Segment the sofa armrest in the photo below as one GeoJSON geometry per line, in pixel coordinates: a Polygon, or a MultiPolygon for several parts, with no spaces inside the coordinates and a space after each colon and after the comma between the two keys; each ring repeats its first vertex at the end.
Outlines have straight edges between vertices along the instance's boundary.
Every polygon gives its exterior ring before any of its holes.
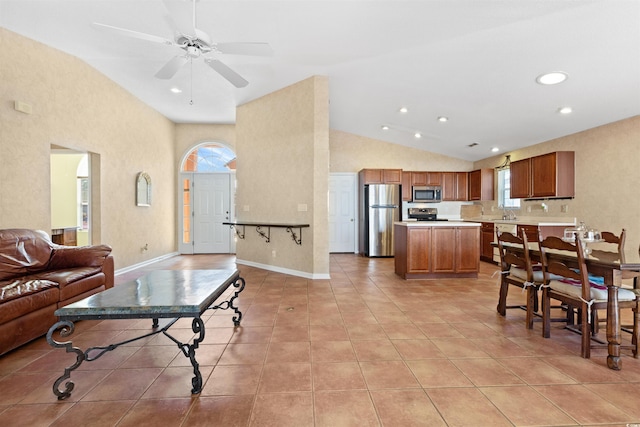
{"type": "Polygon", "coordinates": [[[47,266],[47,270],[57,270],[76,267],[102,267],[106,259],[110,254],[112,249],[107,245],[102,245],[84,246],[78,247],[55,245],[53,248],[51,257],[47,266]]]}
{"type": "Polygon", "coordinates": [[[102,268],[103,272],[105,275],[105,288],[108,289],[113,287],[115,282],[114,279],[115,272],[114,265],[114,259],[112,255],[106,256],[106,258],[102,268]]]}

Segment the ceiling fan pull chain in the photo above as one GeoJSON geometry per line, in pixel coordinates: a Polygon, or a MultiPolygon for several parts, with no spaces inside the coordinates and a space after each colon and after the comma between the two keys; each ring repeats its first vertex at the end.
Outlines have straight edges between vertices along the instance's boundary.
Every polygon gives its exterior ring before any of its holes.
{"type": "Polygon", "coordinates": [[[190,87],[190,105],[193,105],[193,60],[191,57],[190,62],[190,72],[191,76],[190,87]]]}

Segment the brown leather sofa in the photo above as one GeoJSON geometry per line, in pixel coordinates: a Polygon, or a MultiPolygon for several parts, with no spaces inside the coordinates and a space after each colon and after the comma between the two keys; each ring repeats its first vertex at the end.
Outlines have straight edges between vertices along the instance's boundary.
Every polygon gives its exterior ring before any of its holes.
{"type": "Polygon", "coordinates": [[[78,247],[64,246],[53,243],[46,232],[38,230],[22,229],[2,229],[0,233],[0,355],[43,335],[58,320],[54,314],[56,309],[114,286],[114,264],[110,246],[100,245],[78,247]]]}

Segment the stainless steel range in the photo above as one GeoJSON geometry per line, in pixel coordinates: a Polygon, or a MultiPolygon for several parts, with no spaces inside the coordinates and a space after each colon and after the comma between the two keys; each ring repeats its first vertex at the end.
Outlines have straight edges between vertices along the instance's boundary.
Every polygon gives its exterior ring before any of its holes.
{"type": "Polygon", "coordinates": [[[447,221],[447,219],[437,219],[437,208],[408,208],[408,218],[413,219],[420,221],[447,221]]]}

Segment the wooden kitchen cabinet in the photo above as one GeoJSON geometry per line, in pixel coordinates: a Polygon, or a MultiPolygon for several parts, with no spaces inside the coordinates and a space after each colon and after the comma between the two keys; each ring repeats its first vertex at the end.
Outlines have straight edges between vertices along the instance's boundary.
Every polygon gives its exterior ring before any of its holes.
{"type": "Polygon", "coordinates": [[[360,182],[361,185],[374,184],[402,184],[402,169],[362,169],[359,174],[360,182]]]}
{"type": "Polygon", "coordinates": [[[456,229],[451,227],[434,227],[432,231],[432,242],[430,250],[432,255],[432,265],[430,271],[433,273],[454,273],[456,270],[456,229]]]}
{"type": "Polygon", "coordinates": [[[511,198],[562,198],[575,196],[575,156],[573,151],[564,151],[560,152],[554,152],[517,161],[511,163],[511,198]]]}
{"type": "Polygon", "coordinates": [[[427,185],[427,172],[411,172],[411,185],[414,186],[423,186],[427,185]]]}
{"type": "Polygon", "coordinates": [[[530,159],[526,158],[518,161],[511,162],[510,167],[510,194],[511,198],[528,198],[531,194],[531,174],[530,159]]]}
{"type": "Polygon", "coordinates": [[[468,172],[442,172],[442,201],[468,201],[468,172]]]}
{"type": "Polygon", "coordinates": [[[383,182],[385,184],[401,184],[402,178],[402,169],[384,169],[382,170],[383,182]]]}
{"type": "Polygon", "coordinates": [[[491,222],[481,222],[480,255],[480,260],[488,262],[493,262],[493,256],[494,250],[492,246],[494,239],[495,233],[494,224],[491,222]]]}
{"type": "Polygon", "coordinates": [[[407,246],[407,270],[414,273],[428,273],[430,270],[430,250],[424,250],[431,247],[431,242],[432,228],[412,228],[407,230],[407,242],[411,242],[407,246]]]}
{"type": "Polygon", "coordinates": [[[402,174],[401,184],[402,188],[402,200],[405,201],[411,201],[412,199],[412,192],[411,177],[412,173],[403,171],[402,174]]]}
{"type": "Polygon", "coordinates": [[[480,260],[478,254],[480,238],[480,234],[477,227],[460,227],[456,229],[456,253],[455,257],[456,263],[456,273],[477,273],[479,270],[479,262],[480,260]]]}
{"type": "Polygon", "coordinates": [[[575,197],[575,159],[573,151],[564,151],[562,152],[554,152],[531,158],[531,173],[532,177],[531,188],[531,197],[575,197]]]}
{"type": "Polygon", "coordinates": [[[426,185],[441,185],[442,183],[442,172],[427,172],[426,177],[426,185]]]}
{"type": "Polygon", "coordinates": [[[406,279],[417,278],[455,277],[477,277],[479,269],[479,252],[480,226],[435,226],[427,224],[407,225],[395,224],[394,229],[394,251],[395,273],[406,279]]]}
{"type": "Polygon", "coordinates": [[[474,201],[494,200],[494,169],[481,169],[479,170],[471,171],[468,175],[468,189],[469,200],[474,201]]]}
{"type": "Polygon", "coordinates": [[[538,230],[538,226],[534,225],[517,225],[517,235],[519,236],[523,236],[521,235],[526,234],[527,240],[530,242],[537,242],[539,233],[538,230]]]}

